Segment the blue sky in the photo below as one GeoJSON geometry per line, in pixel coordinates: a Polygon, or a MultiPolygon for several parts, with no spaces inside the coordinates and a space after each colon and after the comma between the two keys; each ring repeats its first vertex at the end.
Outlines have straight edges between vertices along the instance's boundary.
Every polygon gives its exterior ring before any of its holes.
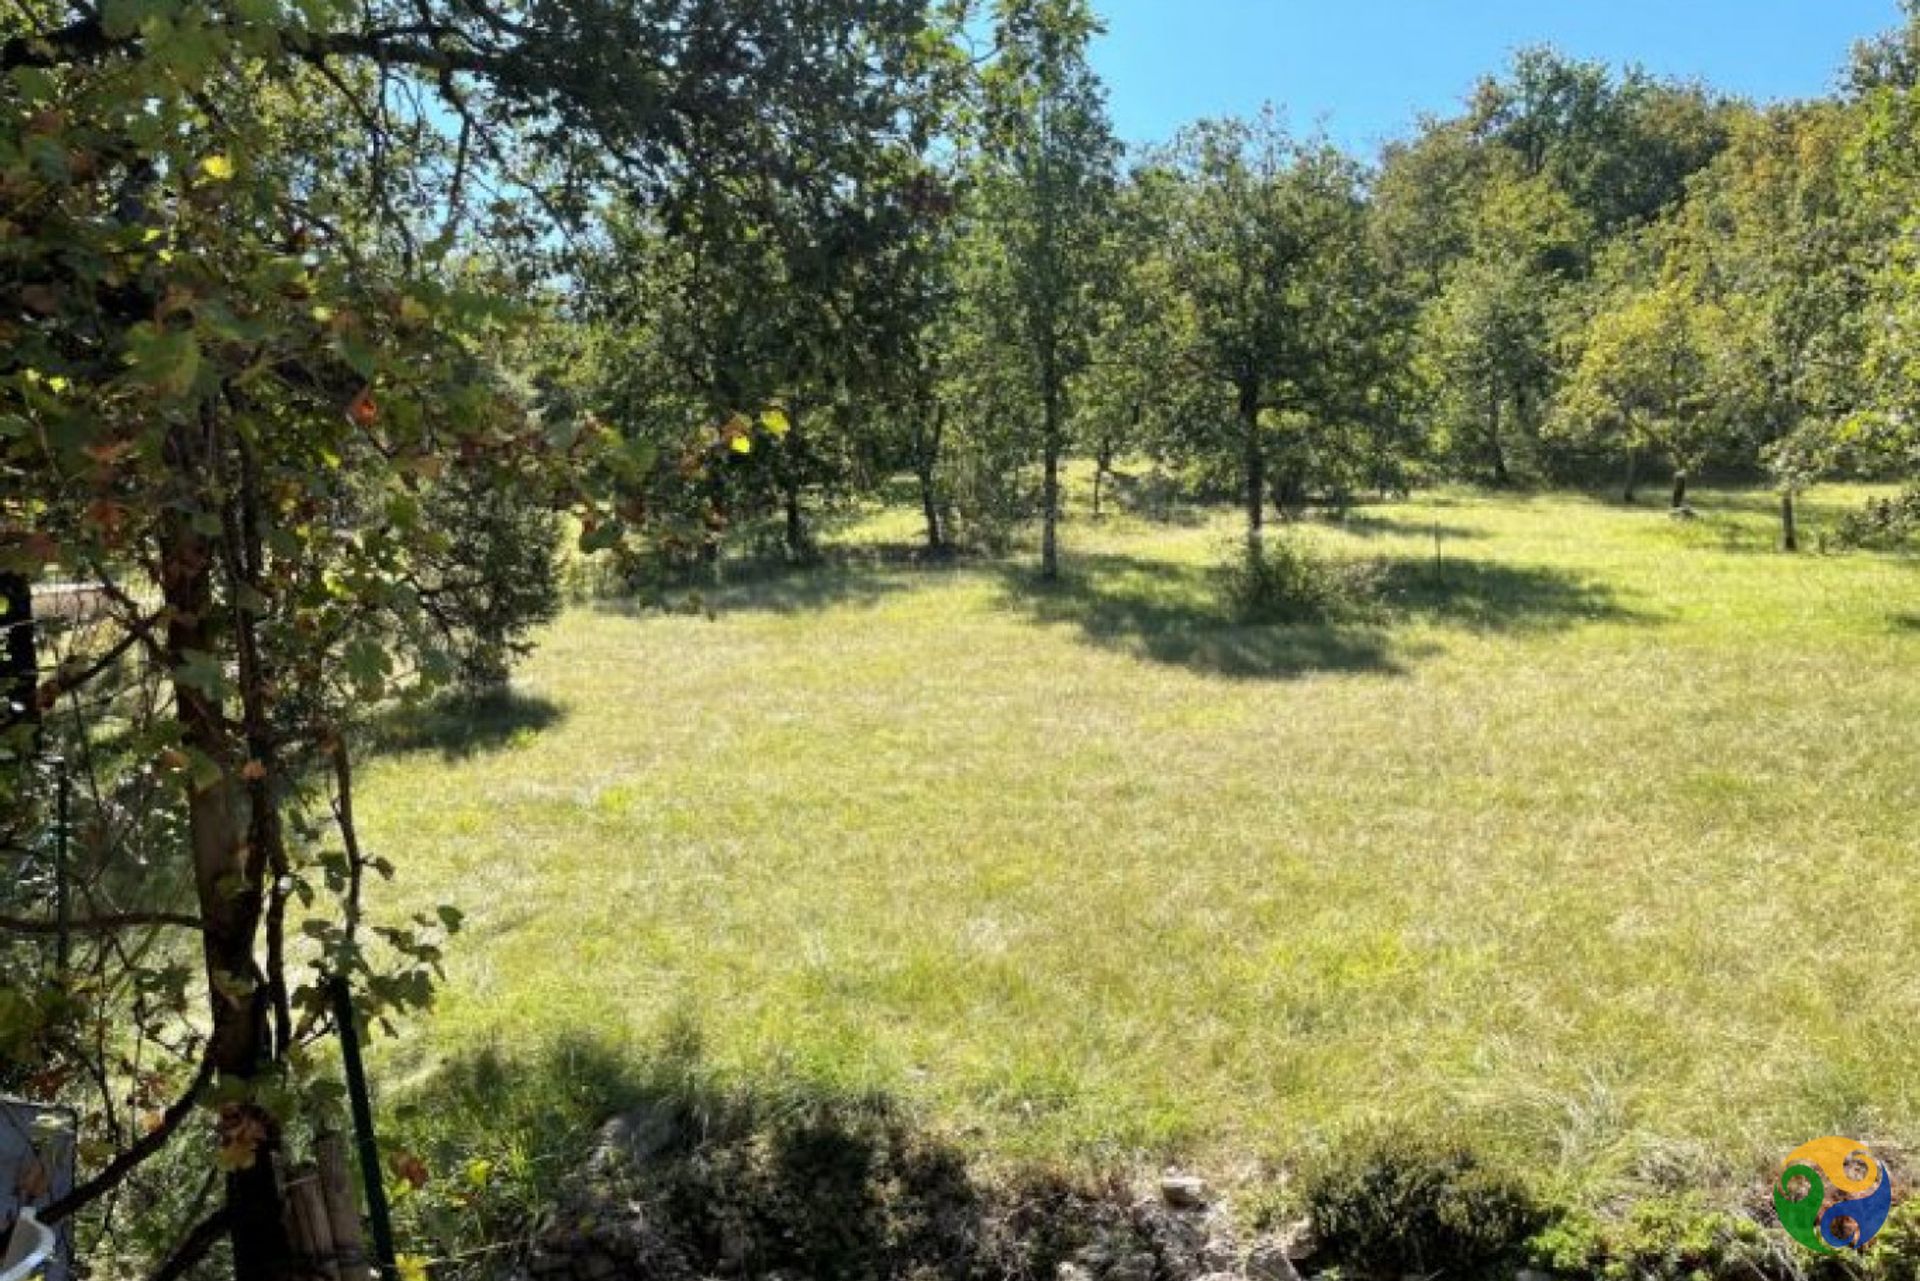
{"type": "Polygon", "coordinates": [[[1482,73],[1498,69],[1516,47],[1547,42],[1575,55],[1621,64],[1636,62],[1659,74],[1702,79],[1723,90],[1762,100],[1813,96],[1831,88],[1854,40],[1898,24],[1898,0],[1094,0],[1109,29],[1094,50],[1094,62],[1108,84],[1116,127],[1129,143],[1162,141],[1183,123],[1204,116],[1251,113],[1268,100],[1284,108],[1289,124],[1302,131],[1323,123],[1336,142],[1368,156],[1387,138],[1405,135],[1420,112],[1451,112],[1482,73]]]}

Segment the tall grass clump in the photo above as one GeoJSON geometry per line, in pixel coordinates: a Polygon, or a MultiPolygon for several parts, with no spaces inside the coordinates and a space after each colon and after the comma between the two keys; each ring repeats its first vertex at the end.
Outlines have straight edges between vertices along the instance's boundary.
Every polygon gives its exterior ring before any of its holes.
{"type": "Polygon", "coordinates": [[[1223,572],[1225,596],[1235,618],[1245,623],[1298,624],[1351,620],[1371,614],[1377,602],[1380,573],[1372,562],[1334,559],[1318,553],[1296,537],[1284,535],[1257,545],[1236,545],[1223,572]]]}

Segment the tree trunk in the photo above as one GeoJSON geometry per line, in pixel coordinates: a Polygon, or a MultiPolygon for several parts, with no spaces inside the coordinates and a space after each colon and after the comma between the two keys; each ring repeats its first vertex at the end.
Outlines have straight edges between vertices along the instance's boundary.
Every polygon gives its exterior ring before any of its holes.
{"type": "Polygon", "coordinates": [[[806,448],[800,425],[798,407],[790,407],[788,413],[790,426],[784,443],[784,461],[781,484],[785,517],[785,545],[789,558],[802,561],[809,555],[810,545],[802,503],[801,488],[805,470],[806,448]]]}
{"type": "Polygon", "coordinates": [[[33,613],[31,580],[24,574],[0,573],[0,596],[4,597],[5,654],[0,657],[0,735],[24,725],[29,727],[23,747],[29,752],[38,753],[41,714],[38,703],[38,654],[33,613]]]}
{"type": "Polygon", "coordinates": [[[1107,471],[1108,452],[1103,447],[1096,459],[1096,471],[1093,479],[1092,500],[1092,516],[1095,521],[1103,520],[1102,495],[1103,482],[1107,471]]]}
{"type": "Polygon", "coordinates": [[[1488,405],[1488,439],[1493,483],[1499,487],[1506,487],[1511,480],[1501,438],[1501,412],[1502,404],[1498,384],[1494,383],[1490,390],[1488,405]]]}
{"type": "Polygon", "coordinates": [[[1683,468],[1677,468],[1674,473],[1670,506],[1672,510],[1677,511],[1685,507],[1688,482],[1688,472],[1683,468]]]}
{"type": "Polygon", "coordinates": [[[1799,551],[1794,493],[1790,490],[1783,490],[1781,497],[1782,547],[1785,552],[1792,553],[1799,551]]]}
{"type": "Polygon", "coordinates": [[[1049,581],[1057,579],[1059,572],[1057,530],[1060,501],[1059,465],[1061,449],[1060,423],[1061,419],[1060,392],[1053,379],[1049,377],[1043,390],[1044,415],[1043,534],[1042,542],[1041,577],[1049,581]]]}
{"type": "Polygon", "coordinates": [[[807,533],[798,482],[790,477],[783,486],[783,502],[785,518],[784,542],[790,558],[797,560],[804,559],[808,551],[807,533]]]}
{"type": "Polygon", "coordinates": [[[1629,505],[1635,504],[1637,497],[1638,450],[1629,447],[1626,457],[1626,467],[1623,494],[1623,501],[1629,505]]]}
{"type": "Polygon", "coordinates": [[[1249,552],[1256,557],[1261,553],[1264,537],[1264,510],[1266,495],[1266,458],[1259,428],[1260,385],[1257,379],[1248,378],[1239,383],[1238,410],[1243,433],[1245,494],[1244,498],[1247,523],[1247,539],[1249,552]]]}
{"type": "Polygon", "coordinates": [[[944,434],[944,406],[936,408],[931,436],[922,439],[916,466],[929,552],[939,553],[945,549],[946,540],[935,481],[935,475],[944,434]]]}
{"type": "MultiPolygon", "coordinates": [[[[263,910],[264,854],[251,840],[224,710],[202,685],[175,676],[173,689],[183,748],[219,769],[219,777],[206,785],[188,782],[188,840],[193,859],[210,1004],[209,1060],[222,1080],[241,1083],[257,1077],[272,1064],[269,988],[254,956],[263,910]]],[[[222,653],[214,615],[215,546],[194,527],[191,513],[170,507],[161,517],[159,584],[169,615],[164,639],[167,665],[176,673],[195,658],[222,653]]],[[[290,1273],[291,1255],[271,1159],[278,1145],[277,1125],[267,1112],[234,1103],[261,1130],[249,1166],[229,1172],[225,1188],[236,1281],[281,1281],[290,1273]]],[[[168,441],[168,459],[177,475],[200,486],[217,468],[202,432],[180,427],[168,441]]]]}

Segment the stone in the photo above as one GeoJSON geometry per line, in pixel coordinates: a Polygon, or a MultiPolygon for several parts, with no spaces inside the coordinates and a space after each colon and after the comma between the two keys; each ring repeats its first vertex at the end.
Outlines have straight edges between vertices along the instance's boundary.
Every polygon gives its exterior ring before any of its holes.
{"type": "Polygon", "coordinates": [[[1550,1273],[1532,1269],[1521,1269],[1515,1273],[1515,1281],[1555,1281],[1550,1273]]]}
{"type": "Polygon", "coordinates": [[[1122,1257],[1106,1270],[1103,1281],[1153,1281],[1157,1265],[1156,1256],[1149,1252],[1139,1252],[1122,1257]]]}
{"type": "Polygon", "coordinates": [[[1094,1273],[1087,1267],[1079,1263],[1069,1261],[1060,1263],[1056,1270],[1056,1281],[1095,1281],[1094,1273]]]}
{"type": "Polygon", "coordinates": [[[671,1111],[663,1106],[631,1112],[614,1118],[601,1127],[588,1162],[588,1173],[595,1175],[606,1175],[643,1165],[671,1148],[679,1137],[679,1125],[671,1111]]]}
{"type": "Polygon", "coordinates": [[[1289,1223],[1279,1230],[1277,1236],[1288,1259],[1296,1263],[1309,1259],[1318,1251],[1320,1242],[1310,1219],[1302,1218],[1289,1223]]]}
{"type": "Polygon", "coordinates": [[[1198,1177],[1182,1175],[1166,1175],[1160,1182],[1161,1197],[1168,1205],[1178,1209],[1202,1209],[1208,1204],[1209,1196],[1206,1183],[1198,1177]]]}
{"type": "Polygon", "coordinates": [[[1249,1281],[1299,1281],[1299,1273],[1282,1235],[1275,1234],[1263,1237],[1254,1243],[1245,1262],[1245,1273],[1249,1281]]]}

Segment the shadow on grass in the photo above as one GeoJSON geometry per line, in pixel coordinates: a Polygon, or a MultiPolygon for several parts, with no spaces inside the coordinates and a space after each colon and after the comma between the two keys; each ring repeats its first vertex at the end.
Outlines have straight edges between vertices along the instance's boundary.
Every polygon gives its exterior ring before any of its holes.
{"type": "Polygon", "coordinates": [[[1324,624],[1276,626],[1241,623],[1225,607],[1216,571],[1209,567],[1169,563],[1112,554],[1072,556],[1059,580],[1047,583],[1025,568],[1003,571],[1005,604],[1043,624],[1072,624],[1092,643],[1154,661],[1182,666],[1206,673],[1244,679],[1284,679],[1320,671],[1401,673],[1385,631],[1379,627],[1324,624]]]}
{"type": "Polygon", "coordinates": [[[796,563],[772,556],[729,559],[722,564],[719,574],[686,575],[666,584],[656,600],[612,599],[593,602],[596,610],[629,615],[657,615],[663,612],[760,613],[793,614],[847,606],[868,607],[915,587],[915,575],[937,573],[968,564],[970,557],[955,551],[932,552],[923,545],[907,543],[868,543],[825,548],[808,561],[796,563]]]}
{"type": "Polygon", "coordinates": [[[506,1250],[490,1274],[530,1263],[538,1275],[895,1277],[906,1276],[1053,1276],[1060,1261],[1092,1238],[1112,1209],[1057,1178],[1035,1175],[980,1182],[957,1147],[927,1133],[885,1096],[846,1094],[788,1079],[728,1084],[707,1064],[697,1029],[682,1021],[662,1045],[645,1053],[582,1035],[510,1055],[489,1051],[450,1061],[389,1108],[395,1138],[437,1171],[486,1171],[457,1213],[402,1199],[403,1233],[415,1240],[428,1236],[442,1259],[506,1250]]]}
{"type": "Polygon", "coordinates": [[[545,698],[512,691],[477,696],[445,696],[418,707],[399,706],[381,713],[372,726],[371,744],[375,752],[387,755],[435,750],[448,760],[459,760],[512,745],[557,725],[565,716],[563,707],[545,698]]]}
{"type": "Polygon", "coordinates": [[[1227,606],[1218,568],[1176,564],[1111,554],[1074,557],[1060,580],[1049,584],[1026,570],[1004,572],[1005,604],[1044,624],[1072,624],[1093,644],[1206,673],[1244,679],[1285,679],[1318,672],[1404,674],[1408,662],[1431,656],[1438,646],[1395,639],[1394,624],[1420,620],[1484,631],[1554,630],[1602,621],[1652,620],[1621,605],[1609,589],[1554,569],[1462,560],[1441,562],[1413,557],[1381,560],[1374,584],[1381,610],[1365,621],[1259,625],[1238,620],[1227,606]]]}
{"type": "Polygon", "coordinates": [[[1527,631],[1558,630],[1603,621],[1655,622],[1654,617],[1624,606],[1607,586],[1557,569],[1475,560],[1443,558],[1437,565],[1432,558],[1401,558],[1382,561],[1377,585],[1381,600],[1399,617],[1485,631],[1527,631]]]}
{"type": "Polygon", "coordinates": [[[1313,522],[1364,538],[1394,536],[1432,539],[1437,528],[1443,543],[1483,540],[1489,536],[1485,531],[1462,525],[1438,522],[1412,514],[1394,516],[1350,508],[1345,514],[1330,513],[1320,518],[1312,518],[1313,522]]]}

